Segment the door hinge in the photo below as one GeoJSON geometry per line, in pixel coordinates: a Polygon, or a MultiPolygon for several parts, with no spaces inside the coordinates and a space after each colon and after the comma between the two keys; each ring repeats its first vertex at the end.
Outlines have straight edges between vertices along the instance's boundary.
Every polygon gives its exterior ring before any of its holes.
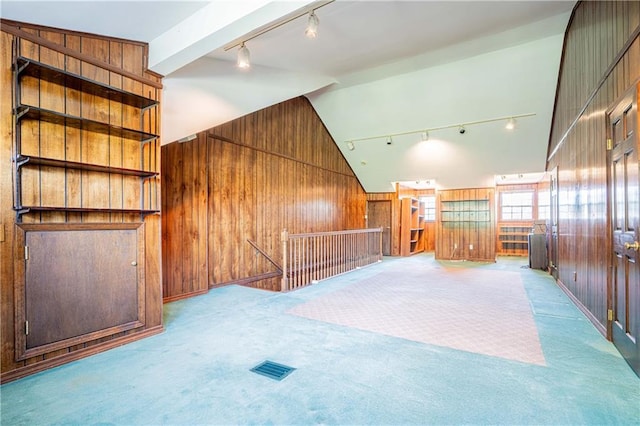
{"type": "Polygon", "coordinates": [[[608,138],[606,142],[607,150],[609,151],[613,149],[613,140],[610,138],[608,138]]]}
{"type": "Polygon", "coordinates": [[[607,312],[608,317],[608,321],[613,321],[613,310],[609,309],[607,312]]]}
{"type": "Polygon", "coordinates": [[[29,322],[27,321],[25,321],[25,335],[28,335],[29,333],[29,322]]]}
{"type": "Polygon", "coordinates": [[[29,260],[29,248],[28,246],[24,246],[24,260],[29,260]]]}

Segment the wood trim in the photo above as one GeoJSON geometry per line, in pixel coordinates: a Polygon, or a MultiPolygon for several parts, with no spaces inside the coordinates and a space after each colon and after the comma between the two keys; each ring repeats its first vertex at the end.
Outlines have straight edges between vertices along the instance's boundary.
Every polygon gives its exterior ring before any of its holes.
{"type": "Polygon", "coordinates": [[[39,362],[14,369],[0,375],[0,384],[3,384],[55,367],[112,349],[138,340],[147,337],[162,333],[164,329],[163,325],[158,325],[139,332],[133,333],[85,348],[76,350],[70,353],[65,353],[39,362]]]}
{"type": "Polygon", "coordinates": [[[274,278],[283,276],[281,272],[274,271],[250,277],[243,278],[227,282],[212,284],[209,285],[209,289],[230,285],[234,285],[247,286],[251,287],[251,283],[267,279],[274,278]]]}
{"type": "Polygon", "coordinates": [[[206,290],[200,290],[193,292],[181,294],[164,298],[163,299],[163,304],[169,303],[180,300],[197,296],[202,295],[208,293],[209,289],[204,289],[206,290]]]}
{"type": "Polygon", "coordinates": [[[12,26],[18,28],[24,27],[40,31],[50,31],[63,33],[67,35],[71,35],[81,37],[88,37],[102,40],[120,42],[137,45],[147,48],[149,43],[135,40],[130,40],[116,37],[97,34],[54,27],[18,21],[2,18],[0,18],[0,23],[4,31],[4,26],[12,26]]]}
{"type": "Polygon", "coordinates": [[[556,282],[560,288],[569,298],[574,304],[589,320],[600,333],[605,337],[610,340],[610,338],[607,334],[606,327],[597,320],[597,319],[568,288],[564,284],[559,278],[556,282]]]}
{"type": "MultiPolygon", "coordinates": [[[[319,166],[315,164],[297,159],[293,157],[282,154],[264,149],[251,145],[236,141],[226,137],[218,135],[211,134],[207,134],[207,137],[211,139],[216,139],[225,142],[233,144],[256,151],[273,156],[281,158],[312,167],[316,169],[323,170],[329,172],[338,174],[352,178],[356,176],[353,174],[347,173],[329,169],[324,167],[319,166]]],[[[358,183],[363,190],[362,186],[358,180],[358,183]]]]}
{"type": "MultiPolygon", "coordinates": [[[[2,19],[2,31],[6,32],[15,36],[32,42],[55,51],[101,68],[107,70],[161,90],[163,86],[161,82],[152,80],[96,59],[88,55],[79,52],[56,43],[53,43],[39,36],[34,35],[17,28],[13,22],[2,19]]],[[[154,75],[158,76],[160,75],[154,72],[154,75]]],[[[131,43],[127,40],[122,42],[131,43]]],[[[93,34],[89,36],[95,37],[93,34]]],[[[46,29],[44,26],[42,29],[46,29]]]]}
{"type": "MultiPolygon", "coordinates": [[[[565,131],[553,150],[548,156],[546,161],[549,162],[558,151],[584,114],[593,100],[597,95],[605,82],[632,45],[633,43],[640,34],[640,26],[639,24],[627,40],[624,46],[617,54],[607,69],[603,74],[593,90],[572,122],[565,131]]],[[[549,141],[549,147],[551,147],[551,135],[549,141]]],[[[555,104],[554,109],[553,117],[555,117],[555,104]]],[[[552,119],[552,130],[554,124],[552,119]]],[[[563,59],[564,57],[564,48],[563,50],[563,59]]],[[[556,104],[557,102],[557,93],[556,95],[556,104]]],[[[562,75],[560,72],[559,76],[562,75]]]]}

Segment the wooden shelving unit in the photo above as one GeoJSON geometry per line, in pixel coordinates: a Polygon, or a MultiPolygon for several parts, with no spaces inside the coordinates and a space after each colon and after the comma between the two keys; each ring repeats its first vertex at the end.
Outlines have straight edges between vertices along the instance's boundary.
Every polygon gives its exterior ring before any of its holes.
{"type": "MultiPolygon", "coordinates": [[[[82,161],[73,161],[63,158],[51,158],[39,155],[26,155],[23,151],[22,141],[23,127],[26,123],[39,126],[43,123],[61,127],[65,133],[69,128],[84,134],[98,134],[107,139],[114,138],[144,144],[157,140],[158,135],[143,129],[145,111],[158,105],[156,100],[91,80],[79,75],[19,56],[13,63],[15,103],[14,112],[16,130],[15,149],[14,207],[17,217],[17,222],[22,222],[23,215],[36,212],[107,213],[139,214],[143,216],[159,212],[159,204],[157,182],[145,185],[143,181],[156,178],[159,174],[158,168],[142,159],[144,150],[140,149],[139,168],[94,164],[82,161]],[[119,176],[138,179],[140,188],[137,203],[140,207],[130,205],[132,200],[123,200],[113,206],[93,205],[83,200],[82,205],[47,205],[45,201],[38,204],[23,204],[24,191],[29,189],[23,183],[23,172],[25,168],[37,169],[42,167],[55,168],[63,170],[73,170],[119,176]],[[78,95],[100,99],[119,108],[133,108],[138,110],[140,128],[132,128],[83,116],[28,104],[47,95],[47,90],[55,92],[71,90],[77,91],[78,95]],[[25,96],[23,85],[24,79],[35,79],[39,83],[30,86],[30,93],[25,94],[32,101],[22,101],[25,96]]],[[[99,145],[96,137],[87,137],[87,145],[99,145]]],[[[29,198],[42,200],[47,194],[40,194],[29,198]]],[[[47,147],[39,146],[38,152],[45,151],[47,147]]]]}
{"type": "Polygon", "coordinates": [[[510,255],[527,256],[528,252],[528,236],[532,228],[532,222],[502,222],[498,224],[498,245],[497,250],[499,254],[506,255],[510,255]]]}
{"type": "Polygon", "coordinates": [[[496,225],[494,215],[495,209],[493,188],[475,188],[477,189],[443,190],[437,193],[436,248],[435,253],[436,259],[451,260],[495,261],[496,247],[496,225]]]}
{"type": "Polygon", "coordinates": [[[440,217],[442,222],[487,222],[491,220],[491,216],[489,200],[485,199],[472,199],[468,200],[441,201],[440,217]]]}
{"type": "Polygon", "coordinates": [[[402,256],[409,256],[424,251],[425,209],[424,203],[415,198],[403,198],[401,201],[401,237],[400,241],[401,247],[400,251],[402,256]]]}

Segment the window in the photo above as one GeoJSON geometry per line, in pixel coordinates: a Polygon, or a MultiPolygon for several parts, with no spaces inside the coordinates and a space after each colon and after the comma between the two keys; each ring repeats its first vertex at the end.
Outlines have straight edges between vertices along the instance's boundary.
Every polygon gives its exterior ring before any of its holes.
{"type": "Polygon", "coordinates": [[[538,194],[538,220],[550,220],[550,191],[540,191],[538,194]]]}
{"type": "Polygon", "coordinates": [[[509,220],[533,220],[533,199],[534,191],[528,191],[526,192],[505,192],[501,193],[501,219],[506,221],[509,220]]]}
{"type": "Polygon", "coordinates": [[[435,195],[429,195],[421,197],[421,201],[425,203],[425,221],[430,222],[434,222],[436,219],[436,199],[435,195]]]}

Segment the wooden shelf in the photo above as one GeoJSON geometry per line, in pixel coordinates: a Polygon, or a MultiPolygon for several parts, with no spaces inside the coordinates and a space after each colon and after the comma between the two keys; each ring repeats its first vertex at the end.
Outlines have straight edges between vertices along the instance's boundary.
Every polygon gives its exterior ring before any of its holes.
{"type": "MultiPolygon", "coordinates": [[[[23,167],[41,166],[97,172],[111,175],[100,179],[111,179],[112,175],[131,176],[149,180],[149,185],[141,184],[139,199],[141,207],[157,207],[157,183],[150,179],[159,177],[159,171],[144,170],[131,168],[106,166],[78,161],[70,161],[37,156],[22,155],[22,132],[26,122],[50,123],[58,127],[55,131],[66,136],[66,128],[72,128],[143,144],[158,140],[158,135],[143,130],[144,114],[153,114],[150,108],[160,105],[158,101],[107,85],[61,69],[19,56],[14,62],[14,88],[16,99],[16,106],[13,111],[16,129],[15,151],[17,156],[16,165],[14,209],[17,213],[17,221],[21,222],[22,215],[35,212],[106,213],[129,213],[145,215],[159,213],[159,209],[116,209],[87,206],[81,199],[78,203],[81,207],[37,206],[22,206],[23,176],[23,167]],[[120,126],[120,122],[115,120],[113,124],[31,105],[21,101],[26,86],[29,94],[28,99],[41,99],[48,96],[55,97],[60,95],[60,89],[53,90],[54,85],[78,91],[80,104],[88,107],[87,111],[92,111],[96,102],[106,104],[113,102],[137,109],[140,116],[140,128],[133,129],[120,126]],[[150,199],[155,187],[156,201],[150,199]],[[51,85],[41,85],[41,81],[52,83],[51,85]]],[[[71,138],[70,143],[86,143],[88,149],[98,149],[102,146],[112,144],[112,138],[76,138],[71,138]]],[[[140,167],[154,167],[144,165],[143,153],[148,144],[138,149],[140,157],[140,167]]],[[[38,145],[38,153],[41,148],[42,140],[39,134],[38,145]]],[[[127,165],[135,164],[128,159],[127,165]]],[[[54,131],[46,128],[46,132],[54,131]]]]}
{"type": "Polygon", "coordinates": [[[498,232],[497,249],[499,253],[504,254],[525,256],[528,252],[528,235],[530,234],[532,226],[532,222],[516,222],[512,223],[506,222],[501,222],[498,226],[498,232]]]}
{"type": "Polygon", "coordinates": [[[143,109],[157,105],[158,101],[134,94],[111,86],[87,79],[87,78],[22,57],[18,57],[14,65],[18,78],[28,76],[54,83],[88,94],[111,100],[138,108],[143,109]]]}
{"type": "Polygon", "coordinates": [[[78,117],[29,105],[21,105],[16,108],[16,118],[18,121],[28,119],[42,121],[108,135],[127,139],[138,140],[144,143],[156,139],[157,135],[137,130],[120,127],[85,118],[78,117]]]}
{"type": "Polygon", "coordinates": [[[400,251],[402,256],[407,256],[424,251],[424,228],[425,224],[424,217],[424,203],[414,198],[403,198],[401,201],[401,243],[400,251]]]}
{"type": "Polygon", "coordinates": [[[44,206],[22,206],[13,208],[20,214],[25,214],[33,212],[57,212],[80,213],[124,213],[143,214],[143,215],[159,213],[160,210],[131,209],[105,208],[82,208],[66,207],[44,206]]]}
{"type": "Polygon", "coordinates": [[[29,156],[19,156],[16,162],[18,167],[21,167],[29,165],[35,165],[64,168],[69,169],[82,170],[109,173],[142,177],[153,177],[159,175],[159,172],[105,166],[76,162],[39,157],[29,156]]]}

